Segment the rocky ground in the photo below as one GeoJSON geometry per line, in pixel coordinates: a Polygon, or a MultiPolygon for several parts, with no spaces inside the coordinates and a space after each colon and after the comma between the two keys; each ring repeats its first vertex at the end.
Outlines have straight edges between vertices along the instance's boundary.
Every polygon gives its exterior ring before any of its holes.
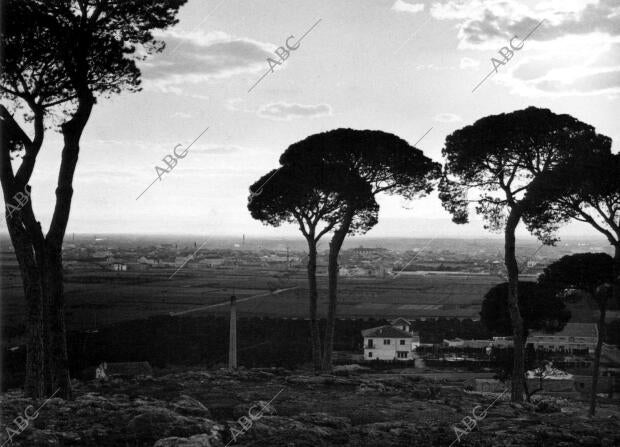
{"type": "Polygon", "coordinates": [[[1,442],[7,442],[10,434],[13,446],[147,446],[152,447],[259,446],[287,447],[318,446],[445,446],[454,445],[479,446],[620,446],[620,410],[616,402],[604,399],[595,418],[586,418],[585,402],[576,398],[538,397],[534,404],[510,404],[507,395],[501,396],[487,412],[483,412],[499,395],[465,392],[462,382],[436,384],[430,380],[410,375],[352,372],[333,375],[314,376],[308,372],[278,369],[242,370],[235,372],[221,370],[176,372],[153,378],[131,379],[114,379],[104,382],[75,383],[75,401],[54,398],[47,402],[36,418],[34,410],[43,402],[25,399],[18,390],[1,395],[2,421],[1,442]],[[34,406],[25,412],[33,418],[28,421],[23,412],[30,405],[34,406]]]}

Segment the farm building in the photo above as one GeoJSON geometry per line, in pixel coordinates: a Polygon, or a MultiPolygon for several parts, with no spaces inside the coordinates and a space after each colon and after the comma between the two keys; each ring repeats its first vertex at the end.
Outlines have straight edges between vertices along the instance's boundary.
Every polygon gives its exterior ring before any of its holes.
{"type": "Polygon", "coordinates": [[[481,340],[467,339],[456,338],[452,339],[443,339],[443,345],[448,347],[469,348],[479,348],[481,349],[486,348],[492,344],[492,340],[481,340]]]}
{"type": "MultiPolygon", "coordinates": [[[[596,323],[567,323],[563,330],[556,333],[532,332],[527,339],[527,344],[532,346],[536,349],[565,352],[571,352],[587,349],[590,354],[594,353],[595,348],[598,336],[598,331],[596,323]]],[[[512,337],[493,337],[492,345],[499,348],[512,347],[512,337]]]]}
{"type": "Polygon", "coordinates": [[[388,325],[372,328],[362,331],[362,335],[364,339],[364,360],[412,360],[414,351],[420,344],[419,335],[411,330],[411,323],[407,320],[403,318],[398,318],[388,325]]]}
{"type": "Polygon", "coordinates": [[[552,334],[548,334],[541,332],[533,332],[528,338],[528,344],[532,344],[535,349],[541,349],[557,351],[571,352],[575,350],[583,350],[587,349],[589,353],[593,354],[598,338],[598,329],[596,323],[567,323],[562,331],[552,334]]]}

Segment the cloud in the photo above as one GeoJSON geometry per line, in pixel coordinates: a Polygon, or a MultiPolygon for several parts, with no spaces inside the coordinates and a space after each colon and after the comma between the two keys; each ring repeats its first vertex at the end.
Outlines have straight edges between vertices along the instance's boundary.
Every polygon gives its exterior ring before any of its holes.
{"type": "Polygon", "coordinates": [[[430,8],[431,16],[438,20],[457,21],[458,48],[489,52],[489,70],[491,70],[490,60],[502,47],[507,46],[513,37],[517,35],[516,45],[531,32],[536,29],[524,44],[524,49],[515,53],[509,62],[499,69],[500,74],[493,76],[494,81],[510,85],[515,93],[527,96],[556,96],[612,94],[620,93],[620,83],[614,78],[620,65],[613,52],[615,44],[620,43],[620,3],[616,0],[550,0],[532,3],[533,8],[515,0],[445,0],[434,2],[430,8]]]}
{"type": "Polygon", "coordinates": [[[247,112],[251,113],[255,113],[256,111],[249,108],[245,105],[245,101],[241,98],[236,97],[238,98],[233,98],[229,99],[225,102],[225,106],[227,110],[234,111],[247,112]]]}
{"type": "Polygon", "coordinates": [[[499,73],[496,81],[511,88],[513,93],[525,96],[549,96],[554,97],[571,96],[615,95],[620,93],[620,61],[618,57],[620,50],[620,43],[613,44],[609,43],[605,45],[596,44],[598,37],[586,36],[582,37],[570,36],[560,40],[547,51],[523,54],[520,59],[506,69],[505,73],[499,73]]]}
{"type": "Polygon", "coordinates": [[[428,70],[433,71],[456,70],[458,68],[455,66],[440,66],[430,63],[432,64],[427,64],[417,65],[415,68],[416,71],[428,70]]]}
{"type": "Polygon", "coordinates": [[[469,69],[478,69],[480,62],[476,60],[472,59],[468,57],[462,57],[460,61],[459,68],[464,70],[469,69]]]}
{"type": "Polygon", "coordinates": [[[184,112],[176,112],[170,116],[173,118],[177,118],[188,119],[192,117],[192,114],[184,112]]]}
{"type": "Polygon", "coordinates": [[[266,70],[266,58],[272,57],[276,45],[265,43],[250,39],[232,36],[223,32],[213,32],[209,33],[197,32],[188,33],[171,30],[163,32],[156,33],[156,37],[165,41],[167,46],[165,50],[140,64],[147,86],[164,91],[179,93],[181,84],[190,83],[195,83],[228,78],[239,74],[256,73],[266,70]]]}
{"type": "Polygon", "coordinates": [[[422,3],[408,3],[403,0],[397,0],[392,7],[392,10],[403,12],[415,13],[423,11],[426,6],[422,3]]]}
{"type": "Polygon", "coordinates": [[[442,113],[435,115],[434,120],[435,121],[439,122],[450,123],[462,121],[462,118],[458,115],[451,113],[442,113]]]}
{"type": "Polygon", "coordinates": [[[207,144],[194,149],[194,147],[190,148],[190,151],[198,153],[203,154],[224,155],[238,152],[242,149],[238,146],[232,145],[225,145],[207,144]]]}
{"type": "Polygon", "coordinates": [[[260,117],[276,120],[290,120],[296,118],[313,118],[332,115],[332,109],[330,105],[326,104],[308,105],[298,104],[294,104],[283,102],[276,102],[261,106],[257,112],[260,117]]]}

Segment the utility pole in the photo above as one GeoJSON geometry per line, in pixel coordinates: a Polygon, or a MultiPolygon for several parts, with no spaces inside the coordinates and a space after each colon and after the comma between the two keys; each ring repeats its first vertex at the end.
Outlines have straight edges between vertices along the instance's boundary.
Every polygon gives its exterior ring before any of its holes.
{"type": "Polygon", "coordinates": [[[229,356],[228,367],[232,370],[237,368],[237,352],[236,329],[236,296],[233,294],[230,299],[230,323],[229,346],[229,356]]]}

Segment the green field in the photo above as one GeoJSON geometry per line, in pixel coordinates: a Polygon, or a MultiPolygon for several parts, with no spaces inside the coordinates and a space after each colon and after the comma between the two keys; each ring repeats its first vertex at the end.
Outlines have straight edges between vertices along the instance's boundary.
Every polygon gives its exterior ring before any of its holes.
{"type": "MultiPolygon", "coordinates": [[[[175,269],[154,269],[147,271],[110,272],[99,269],[71,271],[66,274],[65,281],[67,321],[70,329],[88,329],[119,321],[143,318],[153,315],[184,311],[202,306],[226,303],[233,292],[237,295],[239,314],[304,318],[308,315],[306,275],[303,269],[288,273],[257,269],[233,270],[210,269],[198,270],[186,267],[169,280],[175,269]],[[243,301],[251,296],[289,287],[299,287],[280,294],[243,301]]],[[[401,316],[409,318],[439,317],[477,318],[483,294],[493,285],[500,281],[498,277],[472,274],[402,274],[396,278],[340,278],[340,286],[338,315],[343,318],[391,317],[401,316]]],[[[15,263],[3,262],[2,279],[2,298],[3,320],[6,326],[14,326],[23,321],[24,311],[23,293],[19,272],[15,263]]],[[[320,314],[325,315],[326,307],[327,276],[319,276],[320,314]]],[[[195,314],[228,312],[227,306],[221,305],[195,314]]]]}

